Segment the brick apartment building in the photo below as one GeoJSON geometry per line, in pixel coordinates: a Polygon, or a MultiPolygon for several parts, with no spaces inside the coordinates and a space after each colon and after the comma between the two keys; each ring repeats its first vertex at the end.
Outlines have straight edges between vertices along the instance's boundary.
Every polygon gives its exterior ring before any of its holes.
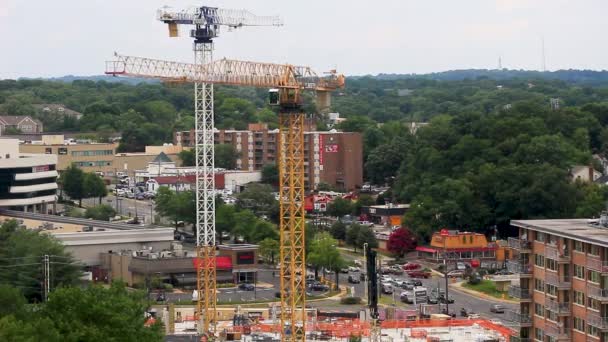
{"type": "Polygon", "coordinates": [[[519,274],[520,284],[509,288],[510,295],[520,300],[520,310],[507,313],[510,320],[517,322],[518,332],[511,341],[544,341],[603,342],[608,340],[608,227],[582,219],[558,219],[554,220],[531,220],[511,221],[512,225],[519,228],[518,238],[509,238],[509,245],[518,256],[507,264],[510,270],[519,274]]]}
{"type": "MultiPolygon", "coordinates": [[[[362,185],[363,181],[363,171],[362,136],[359,132],[317,131],[307,130],[304,135],[305,171],[305,180],[307,188],[312,188],[323,182],[344,190],[351,190],[362,185]]],[[[237,161],[237,169],[253,171],[262,169],[264,165],[276,163],[278,143],[278,130],[269,130],[266,124],[249,124],[248,130],[219,130],[215,132],[215,144],[232,144],[240,155],[237,161]]],[[[193,146],[195,134],[194,130],[175,132],[174,141],[175,145],[193,146]]]]}

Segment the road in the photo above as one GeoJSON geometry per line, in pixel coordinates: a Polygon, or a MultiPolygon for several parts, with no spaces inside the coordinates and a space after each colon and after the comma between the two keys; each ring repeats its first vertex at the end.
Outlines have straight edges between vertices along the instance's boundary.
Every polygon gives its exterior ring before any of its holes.
{"type": "MultiPolygon", "coordinates": [[[[102,203],[112,206],[117,212],[119,214],[123,216],[134,217],[136,214],[146,224],[150,224],[152,215],[155,215],[155,203],[151,200],[137,200],[124,197],[117,197],[111,194],[110,194],[102,199],[102,203]]],[[[87,199],[83,199],[83,206],[93,206],[99,204],[99,198],[89,198],[87,199]]]]}

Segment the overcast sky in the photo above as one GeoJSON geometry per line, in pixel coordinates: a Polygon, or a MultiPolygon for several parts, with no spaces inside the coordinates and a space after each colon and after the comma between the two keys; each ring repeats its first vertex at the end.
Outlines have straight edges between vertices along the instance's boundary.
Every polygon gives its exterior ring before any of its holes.
{"type": "Polygon", "coordinates": [[[39,77],[103,74],[104,61],[110,59],[114,51],[124,54],[182,61],[192,61],[191,42],[186,33],[180,38],[169,38],[166,26],[156,20],[156,10],[165,5],[179,9],[201,4],[229,8],[245,8],[258,15],[280,15],[286,24],[282,27],[247,27],[231,32],[225,29],[216,41],[215,57],[309,65],[320,71],[336,68],[347,75],[387,73],[421,73],[470,68],[496,68],[501,55],[503,67],[515,69],[541,69],[541,41],[544,36],[547,70],[572,68],[601,70],[608,69],[608,21],[605,17],[608,12],[608,0],[437,0],[212,0],[203,2],[158,0],[0,0],[0,78],[39,77]]]}

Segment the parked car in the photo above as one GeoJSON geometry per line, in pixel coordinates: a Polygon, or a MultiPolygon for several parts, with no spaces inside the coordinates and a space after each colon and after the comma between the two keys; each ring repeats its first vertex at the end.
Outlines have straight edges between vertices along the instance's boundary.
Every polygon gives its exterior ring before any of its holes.
{"type": "Polygon", "coordinates": [[[393,292],[393,287],[392,285],[387,283],[383,283],[382,285],[381,283],[381,289],[383,294],[392,294],[393,292]]]}
{"type": "Polygon", "coordinates": [[[380,272],[382,274],[391,274],[392,272],[392,270],[388,267],[384,266],[386,267],[381,267],[380,272]]]}
{"type": "Polygon", "coordinates": [[[126,197],[130,199],[131,199],[135,198],[135,194],[134,193],[130,191],[126,191],[125,194],[126,197]]]}
{"type": "Polygon", "coordinates": [[[145,187],[146,185],[146,183],[144,182],[137,182],[135,185],[139,187],[145,187]]]}
{"type": "Polygon", "coordinates": [[[430,304],[438,304],[438,298],[434,295],[430,295],[427,299],[427,303],[430,304]]]}
{"type": "Polygon", "coordinates": [[[466,270],[466,266],[465,263],[461,262],[457,262],[456,267],[457,270],[462,270],[462,271],[466,270]]]}
{"type": "Polygon", "coordinates": [[[421,281],[417,279],[412,279],[411,281],[413,282],[414,286],[422,286],[422,281],[421,281]]]}
{"type": "Polygon", "coordinates": [[[504,306],[500,304],[492,304],[490,307],[490,312],[497,313],[504,313],[504,306]]]}
{"type": "Polygon", "coordinates": [[[243,284],[239,284],[238,289],[245,291],[253,291],[255,290],[255,286],[253,284],[247,283],[241,283],[243,284]]]}
{"type": "Polygon", "coordinates": [[[452,270],[447,273],[447,276],[450,278],[460,278],[464,276],[464,271],[460,270],[452,270]]]}
{"type": "Polygon", "coordinates": [[[394,265],[389,267],[391,273],[396,275],[400,275],[404,273],[402,269],[398,266],[394,265]]]}
{"type": "Polygon", "coordinates": [[[447,304],[451,304],[454,303],[454,300],[452,296],[448,295],[447,301],[445,296],[446,295],[443,295],[438,298],[438,299],[440,303],[445,304],[447,302],[447,304]]]}
{"type": "Polygon", "coordinates": [[[115,189],[123,189],[128,188],[128,186],[124,184],[116,184],[115,187],[115,189]]]}
{"type": "Polygon", "coordinates": [[[410,271],[406,273],[411,277],[414,278],[430,278],[431,274],[430,272],[424,271],[410,271]]]}
{"type": "Polygon", "coordinates": [[[355,267],[356,266],[360,267],[362,266],[362,262],[359,260],[354,260],[355,267]]]}
{"type": "Polygon", "coordinates": [[[349,269],[347,268],[342,268],[344,269],[340,269],[340,273],[347,274],[349,273],[349,269]]]}
{"type": "Polygon", "coordinates": [[[145,198],[145,197],[143,193],[139,193],[135,195],[135,199],[138,200],[144,200],[145,198]]]}
{"type": "Polygon", "coordinates": [[[359,284],[361,282],[359,277],[353,275],[349,275],[348,278],[348,283],[355,284],[359,284]]]}
{"type": "Polygon", "coordinates": [[[357,267],[349,266],[348,269],[349,272],[360,272],[360,271],[359,267],[357,267]]]}
{"type": "Polygon", "coordinates": [[[415,270],[421,268],[421,265],[416,263],[407,263],[402,266],[403,270],[407,270],[405,271],[411,270],[415,270]]]}
{"type": "Polygon", "coordinates": [[[325,284],[323,284],[319,282],[315,282],[311,284],[310,287],[313,291],[329,291],[329,286],[325,284]]]}
{"type": "Polygon", "coordinates": [[[495,273],[495,275],[510,275],[514,274],[514,273],[507,270],[500,270],[495,273]]]}
{"type": "Polygon", "coordinates": [[[405,280],[399,284],[400,287],[407,290],[413,290],[415,285],[414,285],[413,281],[409,280],[405,280]]]}
{"type": "Polygon", "coordinates": [[[114,190],[114,194],[117,196],[121,197],[124,196],[126,191],[122,188],[115,188],[114,190]]]}

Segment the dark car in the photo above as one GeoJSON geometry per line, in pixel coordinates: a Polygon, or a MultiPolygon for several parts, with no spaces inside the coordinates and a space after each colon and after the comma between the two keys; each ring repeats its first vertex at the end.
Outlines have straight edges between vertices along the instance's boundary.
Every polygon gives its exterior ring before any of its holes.
{"type": "Polygon", "coordinates": [[[143,200],[145,199],[145,195],[143,193],[139,193],[135,195],[135,199],[138,200],[143,200]]]}
{"type": "Polygon", "coordinates": [[[427,298],[427,303],[430,304],[438,304],[438,300],[436,296],[432,295],[427,298]]]}
{"type": "Polygon", "coordinates": [[[421,281],[417,279],[412,279],[414,280],[410,280],[413,282],[414,286],[422,286],[422,281],[421,281]]]}
{"type": "Polygon", "coordinates": [[[445,304],[447,302],[449,304],[455,303],[453,297],[448,295],[447,301],[444,295],[442,295],[438,298],[439,300],[439,302],[445,304]]]}
{"type": "Polygon", "coordinates": [[[310,285],[310,288],[314,291],[329,291],[329,286],[321,283],[319,282],[315,282],[310,285]]]}
{"type": "Polygon", "coordinates": [[[247,283],[243,283],[238,286],[238,287],[240,290],[247,291],[253,291],[255,290],[255,286],[252,284],[247,283]]]}
{"type": "Polygon", "coordinates": [[[349,275],[348,278],[348,282],[352,284],[359,284],[360,282],[360,278],[354,275],[349,275]]]}
{"type": "Polygon", "coordinates": [[[146,183],[144,182],[137,182],[136,185],[138,187],[145,187],[146,185],[146,183]]]}

